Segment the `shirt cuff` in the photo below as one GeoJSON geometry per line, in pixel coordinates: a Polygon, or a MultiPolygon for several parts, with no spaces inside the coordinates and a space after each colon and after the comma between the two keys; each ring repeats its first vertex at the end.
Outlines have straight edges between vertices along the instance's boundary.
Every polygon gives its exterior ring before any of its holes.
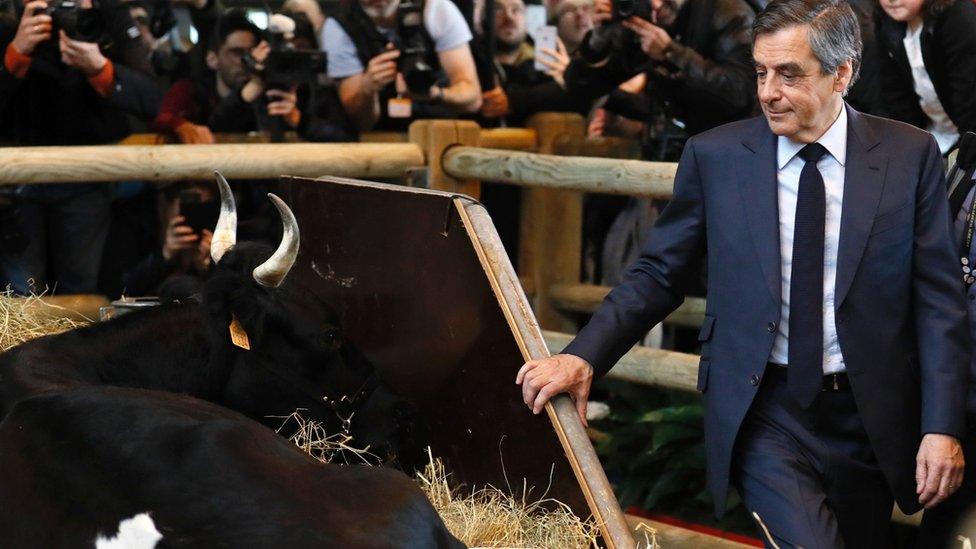
{"type": "Polygon", "coordinates": [[[32,63],[32,57],[22,54],[11,42],[6,49],[4,57],[4,65],[9,72],[17,78],[24,78],[32,63]]]}
{"type": "Polygon", "coordinates": [[[104,98],[111,94],[113,84],[115,79],[114,70],[114,66],[110,60],[106,60],[105,64],[99,72],[87,79],[98,94],[104,98]]]}

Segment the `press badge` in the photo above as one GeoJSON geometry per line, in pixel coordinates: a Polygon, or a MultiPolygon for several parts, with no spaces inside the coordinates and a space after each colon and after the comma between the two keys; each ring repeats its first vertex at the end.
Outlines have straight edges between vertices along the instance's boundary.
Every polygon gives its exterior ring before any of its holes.
{"type": "Polygon", "coordinates": [[[397,97],[389,99],[387,113],[390,118],[410,118],[412,115],[412,102],[410,98],[397,97]]]}

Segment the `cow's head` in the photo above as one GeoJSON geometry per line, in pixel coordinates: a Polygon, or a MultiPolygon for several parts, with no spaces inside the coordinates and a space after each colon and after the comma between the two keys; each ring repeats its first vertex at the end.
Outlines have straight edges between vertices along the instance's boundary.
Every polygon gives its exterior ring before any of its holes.
{"type": "Polygon", "coordinates": [[[283,417],[300,408],[302,416],[322,423],[330,434],[345,432],[353,437],[352,447],[364,448],[384,459],[393,456],[410,463],[418,452],[412,443],[414,415],[411,405],[396,395],[379,379],[377,371],[364,355],[344,338],[337,315],[322,299],[284,281],[298,255],[299,232],[296,220],[287,205],[275,195],[269,194],[283,221],[283,237],[277,251],[259,243],[236,243],[236,216],[233,196],[226,181],[217,173],[222,202],[221,214],[212,240],[213,275],[204,286],[203,304],[213,340],[211,361],[228,365],[220,382],[224,404],[270,426],[278,427],[283,417]]]}

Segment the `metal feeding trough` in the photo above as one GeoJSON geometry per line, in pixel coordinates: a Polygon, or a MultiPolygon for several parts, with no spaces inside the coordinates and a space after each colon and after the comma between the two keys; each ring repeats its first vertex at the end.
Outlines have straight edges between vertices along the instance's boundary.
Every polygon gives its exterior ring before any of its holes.
{"type": "Polygon", "coordinates": [[[533,416],[523,403],[514,376],[525,360],[549,355],[541,332],[489,216],[480,204],[465,196],[337,178],[310,179],[282,177],[279,194],[292,206],[301,227],[301,252],[290,277],[335,306],[348,337],[376,364],[393,388],[416,405],[428,429],[433,455],[443,459],[454,480],[468,487],[489,485],[521,493],[524,479],[535,497],[547,496],[566,503],[581,518],[593,515],[600,525],[603,543],[609,548],[630,548],[636,545],[591,444],[568,396],[557,397],[544,415],[533,416]]]}

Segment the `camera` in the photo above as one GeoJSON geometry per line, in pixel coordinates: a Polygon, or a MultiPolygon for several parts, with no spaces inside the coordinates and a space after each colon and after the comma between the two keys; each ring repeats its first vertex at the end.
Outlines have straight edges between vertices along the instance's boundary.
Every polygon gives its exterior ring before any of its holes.
{"type": "Polygon", "coordinates": [[[613,21],[620,21],[625,20],[633,16],[639,17],[649,21],[653,20],[652,19],[650,0],[612,0],[612,9],[613,21]]]}
{"type": "Polygon", "coordinates": [[[397,23],[400,55],[397,65],[398,72],[402,74],[410,93],[419,96],[427,96],[436,81],[435,69],[428,63],[430,52],[430,46],[423,27],[423,6],[422,2],[411,0],[402,0],[397,9],[397,23]]]}
{"type": "Polygon", "coordinates": [[[34,13],[43,13],[48,15],[52,18],[53,32],[55,36],[59,30],[64,30],[70,38],[85,42],[98,42],[106,31],[105,19],[100,11],[95,8],[82,9],[79,0],[52,0],[46,9],[38,10],[34,13]]]}
{"type": "Polygon", "coordinates": [[[245,54],[242,60],[247,70],[251,73],[262,77],[268,89],[287,90],[300,83],[314,81],[318,74],[324,73],[326,68],[325,52],[319,50],[305,49],[296,49],[290,42],[296,26],[293,19],[280,13],[270,16],[268,30],[264,38],[270,46],[270,51],[263,63],[259,63],[249,54],[245,54]]]}

